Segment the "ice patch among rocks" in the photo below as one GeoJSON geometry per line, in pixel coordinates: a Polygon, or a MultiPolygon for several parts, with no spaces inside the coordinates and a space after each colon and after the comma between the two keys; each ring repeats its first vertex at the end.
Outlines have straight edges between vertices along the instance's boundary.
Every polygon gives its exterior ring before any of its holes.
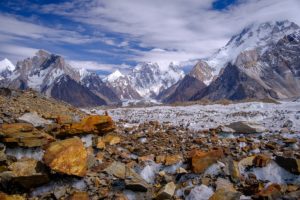
{"type": "Polygon", "coordinates": [[[207,200],[212,196],[214,192],[213,192],[212,188],[208,187],[205,185],[199,185],[201,186],[197,186],[192,189],[190,193],[186,198],[186,200],[207,200]]]}
{"type": "Polygon", "coordinates": [[[6,148],[6,153],[7,155],[16,157],[18,160],[22,158],[32,158],[36,160],[41,161],[43,157],[44,153],[44,151],[40,148],[27,148],[15,147],[13,148],[6,148]]]}
{"type": "Polygon", "coordinates": [[[292,174],[281,167],[273,161],[271,161],[266,167],[258,168],[254,168],[251,170],[249,171],[255,174],[258,180],[269,181],[273,183],[282,184],[288,183],[295,184],[300,184],[300,176],[292,174]]]}
{"type": "Polygon", "coordinates": [[[30,123],[34,126],[37,127],[45,126],[47,124],[51,124],[52,122],[51,120],[47,120],[41,117],[35,112],[31,113],[26,113],[24,114],[20,117],[18,119],[25,122],[30,123]]]}

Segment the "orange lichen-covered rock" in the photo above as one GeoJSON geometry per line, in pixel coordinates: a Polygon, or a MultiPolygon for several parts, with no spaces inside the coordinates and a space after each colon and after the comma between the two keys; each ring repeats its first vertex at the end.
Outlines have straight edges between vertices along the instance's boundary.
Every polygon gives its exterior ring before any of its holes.
{"type": "Polygon", "coordinates": [[[37,147],[45,145],[55,140],[54,139],[51,135],[50,135],[33,127],[33,125],[28,123],[15,123],[11,124],[4,124],[0,125],[0,134],[1,138],[0,141],[5,143],[14,144],[24,147],[37,147]]]}
{"type": "Polygon", "coordinates": [[[63,124],[58,134],[59,135],[67,135],[86,134],[100,134],[98,135],[104,134],[111,131],[115,129],[115,126],[113,121],[111,117],[109,116],[108,116],[91,115],[83,119],[79,122],[77,122],[69,124],[63,124]]]}
{"type": "Polygon", "coordinates": [[[47,149],[46,150],[43,159],[46,165],[47,165],[53,170],[57,172],[66,174],[71,175],[79,176],[82,177],[86,175],[87,167],[87,152],[82,142],[79,138],[75,137],[75,138],[68,139],[55,142],[51,143],[47,149]]]}
{"type": "Polygon", "coordinates": [[[224,156],[223,151],[222,149],[215,149],[217,150],[213,150],[206,152],[199,150],[194,150],[190,153],[191,157],[192,165],[192,169],[194,173],[203,173],[208,167],[216,162],[218,162],[216,161],[224,156]]]}

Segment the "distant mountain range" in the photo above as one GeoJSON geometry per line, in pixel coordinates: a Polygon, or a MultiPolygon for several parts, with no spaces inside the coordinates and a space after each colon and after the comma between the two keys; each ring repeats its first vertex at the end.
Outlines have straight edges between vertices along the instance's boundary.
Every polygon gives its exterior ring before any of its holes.
{"type": "Polygon", "coordinates": [[[137,100],[154,99],[166,103],[204,99],[215,100],[224,99],[237,100],[251,98],[271,98],[278,99],[300,97],[300,27],[293,22],[283,21],[279,22],[270,22],[252,25],[246,28],[240,33],[232,37],[226,45],[210,57],[199,61],[187,75],[177,66],[171,63],[167,68],[163,69],[155,63],[140,63],[127,74],[123,74],[117,70],[102,80],[97,74],[81,69],[76,69],[66,63],[63,57],[40,50],[32,57],[19,62],[14,66],[7,58],[0,62],[0,86],[21,89],[31,88],[51,97],[61,100],[80,107],[116,104],[128,100],[137,100]]]}

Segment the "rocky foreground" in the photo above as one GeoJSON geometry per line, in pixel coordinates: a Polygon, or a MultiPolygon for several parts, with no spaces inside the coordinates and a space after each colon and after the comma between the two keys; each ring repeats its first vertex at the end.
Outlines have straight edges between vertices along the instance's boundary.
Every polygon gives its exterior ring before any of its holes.
{"type": "Polygon", "coordinates": [[[0,89],[0,140],[1,144],[0,161],[0,199],[116,199],[120,200],[133,199],[188,199],[192,200],[211,199],[300,199],[300,161],[299,144],[300,134],[291,121],[284,121],[277,131],[271,130],[267,127],[253,122],[238,121],[208,129],[196,130],[183,125],[179,126],[166,122],[152,121],[130,124],[130,118],[123,117],[114,122],[111,117],[104,112],[100,115],[87,114],[74,108],[51,99],[47,99],[32,91],[23,92],[0,89]]]}

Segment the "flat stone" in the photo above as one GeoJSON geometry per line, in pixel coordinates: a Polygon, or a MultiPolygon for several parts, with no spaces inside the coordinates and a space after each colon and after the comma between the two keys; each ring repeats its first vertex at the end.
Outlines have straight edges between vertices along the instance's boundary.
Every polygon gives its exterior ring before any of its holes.
{"type": "Polygon", "coordinates": [[[61,125],[61,129],[59,131],[58,136],[72,135],[83,134],[95,134],[102,135],[109,132],[113,131],[115,128],[114,122],[110,116],[109,116],[92,115],[82,119],[80,122],[76,122],[69,124],[65,124],[61,125]]]}
{"type": "Polygon", "coordinates": [[[170,199],[172,198],[175,192],[176,186],[174,183],[175,182],[170,182],[168,183],[160,189],[156,197],[157,200],[161,200],[170,199]]]}
{"type": "Polygon", "coordinates": [[[125,164],[122,164],[124,163],[114,161],[114,162],[111,163],[108,167],[104,169],[105,172],[116,177],[123,179],[125,179],[126,172],[126,168],[125,164]]]}
{"type": "Polygon", "coordinates": [[[47,183],[49,179],[48,175],[46,174],[42,165],[40,162],[33,159],[24,158],[24,159],[19,160],[16,162],[14,162],[8,166],[8,171],[3,171],[5,172],[0,173],[1,181],[5,181],[6,186],[7,185],[15,185],[13,184],[21,185],[23,188],[28,189],[47,183]]]}
{"type": "Polygon", "coordinates": [[[1,135],[0,141],[4,143],[7,143],[11,145],[15,145],[23,147],[38,147],[46,145],[54,141],[55,139],[51,136],[48,134],[33,127],[33,125],[28,123],[15,123],[11,124],[4,124],[0,125],[0,137],[1,135]]]}
{"type": "Polygon", "coordinates": [[[300,174],[300,159],[293,158],[280,156],[276,156],[275,160],[278,165],[279,165],[288,171],[295,174],[300,174]]]}
{"type": "Polygon", "coordinates": [[[261,125],[254,122],[241,121],[235,122],[234,122],[226,126],[232,129],[237,133],[242,133],[246,134],[255,133],[261,133],[266,131],[266,128],[261,125]]]}
{"type": "Polygon", "coordinates": [[[131,168],[126,167],[125,184],[126,189],[128,189],[134,191],[147,192],[147,191],[149,187],[148,183],[138,174],[131,168]]]}

